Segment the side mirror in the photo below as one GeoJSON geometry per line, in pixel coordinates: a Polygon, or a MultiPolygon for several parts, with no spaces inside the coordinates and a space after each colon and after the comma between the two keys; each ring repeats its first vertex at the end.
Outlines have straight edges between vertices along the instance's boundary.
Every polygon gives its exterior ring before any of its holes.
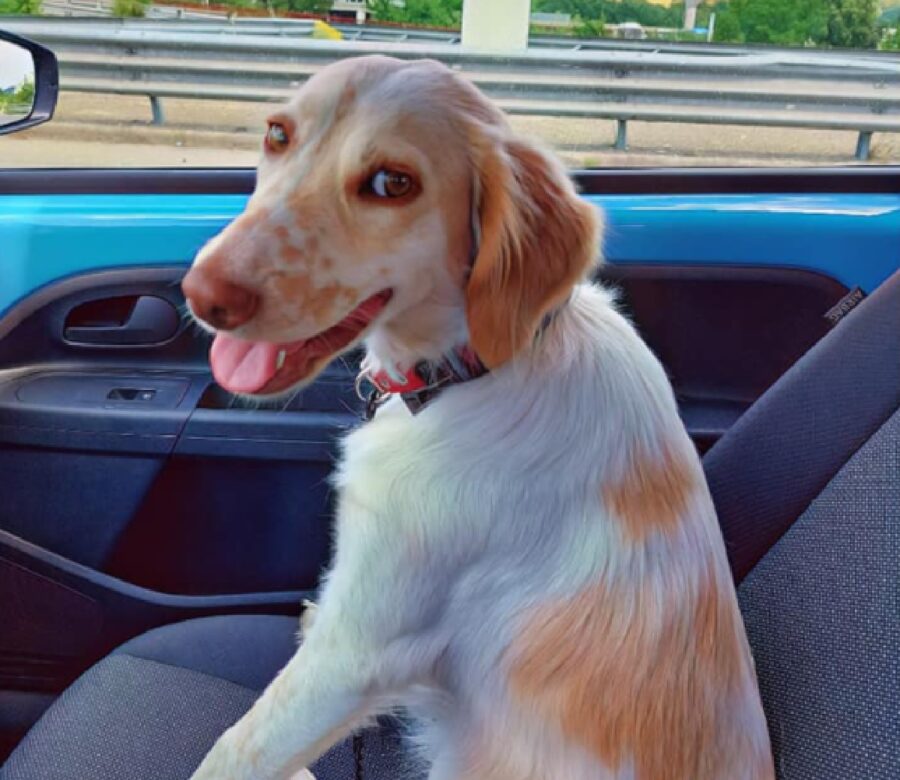
{"type": "Polygon", "coordinates": [[[52,117],[57,101],[59,85],[57,60],[54,54],[45,47],[15,35],[0,30],[0,135],[13,132],[46,122],[52,117]]]}

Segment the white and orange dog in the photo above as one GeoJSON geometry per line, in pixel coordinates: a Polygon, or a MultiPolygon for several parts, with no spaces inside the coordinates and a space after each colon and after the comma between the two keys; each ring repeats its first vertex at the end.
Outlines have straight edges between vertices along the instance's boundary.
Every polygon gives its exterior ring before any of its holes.
{"type": "Polygon", "coordinates": [[[766,725],[722,539],[698,457],[682,425],[665,372],[602,288],[586,282],[598,256],[599,220],[594,208],[578,198],[560,163],[511,131],[502,113],[466,81],[438,63],[373,57],[332,64],[314,76],[270,123],[256,188],[244,213],[203,248],[183,284],[194,314],[217,332],[211,355],[213,373],[226,389],[249,396],[277,394],[309,381],[335,356],[364,340],[366,375],[385,392],[373,419],[347,436],[334,482],[339,492],[336,553],[315,614],[299,650],[249,712],[220,738],[194,776],[206,780],[289,778],[379,712],[405,706],[421,719],[432,780],[761,780],[775,777],[766,725]]]}

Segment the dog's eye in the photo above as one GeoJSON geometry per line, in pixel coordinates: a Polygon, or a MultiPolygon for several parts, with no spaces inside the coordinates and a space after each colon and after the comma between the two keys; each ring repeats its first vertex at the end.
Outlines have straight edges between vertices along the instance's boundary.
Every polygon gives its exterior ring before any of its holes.
{"type": "Polygon", "coordinates": [[[371,193],[380,198],[403,198],[412,192],[414,184],[411,175],[402,172],[387,170],[379,170],[369,179],[368,188],[371,193]]]}
{"type": "Polygon", "coordinates": [[[266,148],[275,153],[279,153],[285,150],[290,142],[289,134],[286,128],[283,124],[276,122],[270,122],[265,138],[266,148]]]}

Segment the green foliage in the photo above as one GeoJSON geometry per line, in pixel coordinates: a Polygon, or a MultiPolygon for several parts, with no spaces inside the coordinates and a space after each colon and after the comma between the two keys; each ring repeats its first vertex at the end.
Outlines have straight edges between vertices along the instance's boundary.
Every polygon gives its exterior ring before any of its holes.
{"type": "Polygon", "coordinates": [[[41,12],[41,0],[0,0],[0,15],[39,15],[41,12]]]}
{"type": "Polygon", "coordinates": [[[731,0],[726,4],[721,3],[716,6],[717,15],[715,41],[791,45],[800,45],[873,48],[878,44],[878,0],[731,0]]]}
{"type": "Polygon", "coordinates": [[[330,10],[332,4],[331,0],[286,0],[285,7],[290,11],[323,15],[327,14],[330,10]]]}
{"type": "Polygon", "coordinates": [[[257,7],[262,4],[266,9],[273,9],[277,11],[288,11],[320,15],[324,16],[329,12],[332,4],[331,0],[266,0],[258,5],[251,0],[224,0],[225,4],[240,8],[257,7]]]}
{"type": "Polygon", "coordinates": [[[745,40],[738,15],[732,10],[727,8],[716,12],[715,26],[713,40],[717,42],[736,43],[743,43],[745,40]]]}
{"type": "Polygon", "coordinates": [[[12,102],[30,106],[34,103],[35,89],[33,81],[26,79],[12,95],[12,102]]]}
{"type": "Polygon", "coordinates": [[[123,17],[144,17],[146,13],[146,9],[149,4],[149,0],[114,0],[112,10],[114,16],[123,17]]]}
{"type": "Polygon", "coordinates": [[[585,38],[599,38],[605,36],[605,31],[604,27],[605,23],[604,19],[580,20],[574,28],[573,32],[576,37],[585,38]]]}
{"type": "MultiPolygon", "coordinates": [[[[708,26],[711,12],[716,12],[715,41],[756,44],[799,45],[874,48],[879,40],[878,20],[879,0],[723,0],[714,4],[705,2],[698,10],[697,25],[708,26]]],[[[575,24],[573,34],[582,37],[603,37],[605,24],[637,23],[645,27],[680,29],[684,18],[684,3],[679,1],[668,8],[645,0],[532,0],[532,11],[570,14],[575,24]]],[[[369,7],[375,20],[418,25],[456,27],[460,25],[462,0],[406,0],[405,7],[398,7],[389,0],[369,0],[369,7]]],[[[284,3],[313,5],[319,0],[275,0],[284,3]]],[[[36,0],[0,0],[0,2],[32,2],[36,0]]],[[[883,42],[882,47],[890,47],[893,43],[883,42]]],[[[686,39],[693,37],[687,32],[686,39]]]]}
{"type": "Polygon", "coordinates": [[[827,18],[825,0],[731,0],[729,8],[738,18],[743,38],[747,43],[766,43],[782,45],[803,45],[809,42],[822,41],[825,37],[827,26],[827,18]]]}
{"type": "Polygon", "coordinates": [[[369,8],[375,20],[404,24],[456,28],[460,27],[462,14],[462,0],[405,0],[405,7],[394,6],[389,0],[369,0],[369,8]]]}
{"type": "Polygon", "coordinates": [[[394,10],[389,0],[368,0],[367,5],[370,17],[378,21],[392,21],[391,16],[394,10]]]}
{"type": "Polygon", "coordinates": [[[877,0],[829,0],[828,4],[827,31],[827,41],[830,45],[840,47],[873,48],[877,45],[879,37],[876,24],[879,9],[877,0]]]}
{"type": "Polygon", "coordinates": [[[880,43],[879,48],[892,51],[900,51],[900,26],[891,32],[886,33],[885,36],[880,43]]]}
{"type": "Polygon", "coordinates": [[[683,3],[677,3],[668,8],[642,0],[532,0],[532,11],[566,13],[576,18],[584,25],[602,20],[610,24],[619,24],[627,22],[636,22],[646,27],[680,27],[683,21],[684,11],[683,3]]]}
{"type": "Polygon", "coordinates": [[[34,102],[35,92],[34,82],[29,79],[25,79],[13,92],[0,92],[0,113],[5,113],[10,112],[20,114],[25,114],[29,113],[34,102]]]}

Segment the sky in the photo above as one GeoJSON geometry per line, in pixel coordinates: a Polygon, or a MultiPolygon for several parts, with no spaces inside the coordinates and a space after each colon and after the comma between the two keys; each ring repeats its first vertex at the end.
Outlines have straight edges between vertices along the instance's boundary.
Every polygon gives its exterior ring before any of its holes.
{"type": "Polygon", "coordinates": [[[0,40],[0,89],[6,89],[11,86],[18,86],[26,77],[33,81],[33,63],[31,55],[28,51],[6,41],[0,40]]]}

